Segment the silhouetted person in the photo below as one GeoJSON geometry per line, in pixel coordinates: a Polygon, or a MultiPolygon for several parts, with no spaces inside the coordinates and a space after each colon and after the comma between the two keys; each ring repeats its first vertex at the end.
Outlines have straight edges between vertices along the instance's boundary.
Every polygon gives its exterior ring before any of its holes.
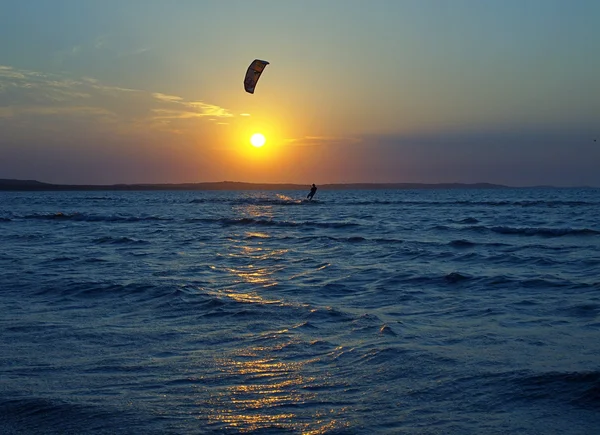
{"type": "Polygon", "coordinates": [[[315,184],[312,184],[312,186],[308,195],[307,196],[307,197],[310,201],[314,196],[317,190],[317,188],[315,184]]]}

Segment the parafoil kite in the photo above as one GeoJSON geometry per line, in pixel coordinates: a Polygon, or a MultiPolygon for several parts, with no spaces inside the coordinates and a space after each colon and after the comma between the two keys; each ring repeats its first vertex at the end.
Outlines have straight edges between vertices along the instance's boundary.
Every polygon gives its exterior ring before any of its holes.
{"type": "Polygon", "coordinates": [[[255,59],[250,65],[247,70],[244,81],[244,87],[247,92],[253,94],[257,83],[260,76],[265,68],[269,63],[269,62],[263,60],[255,59]]]}

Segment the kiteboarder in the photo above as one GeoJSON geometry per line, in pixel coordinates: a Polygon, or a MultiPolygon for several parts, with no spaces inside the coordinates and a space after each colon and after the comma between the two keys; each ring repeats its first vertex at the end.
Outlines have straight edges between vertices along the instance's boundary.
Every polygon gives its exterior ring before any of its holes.
{"type": "Polygon", "coordinates": [[[310,201],[314,196],[317,190],[317,188],[315,184],[312,184],[312,186],[308,195],[307,196],[307,197],[310,201]]]}

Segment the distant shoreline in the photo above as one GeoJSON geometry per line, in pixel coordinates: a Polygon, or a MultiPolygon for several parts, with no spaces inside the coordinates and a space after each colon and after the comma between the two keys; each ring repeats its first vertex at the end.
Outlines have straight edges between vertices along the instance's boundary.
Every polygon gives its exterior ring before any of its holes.
{"type": "MultiPolygon", "coordinates": [[[[182,191],[186,190],[195,191],[271,191],[294,190],[307,190],[309,185],[286,183],[256,183],[225,181],[219,182],[184,183],[170,184],[125,184],[103,185],[75,185],[46,183],[33,180],[0,179],[0,191],[170,191],[182,191]]],[[[491,189],[512,188],[508,186],[488,183],[440,183],[436,184],[418,183],[341,183],[339,184],[322,184],[317,187],[322,190],[376,190],[389,189],[393,190],[406,189],[491,189]]]]}
{"type": "MultiPolygon", "coordinates": [[[[58,184],[46,183],[34,180],[0,179],[0,191],[267,191],[308,190],[310,184],[278,183],[257,183],[226,181],[217,182],[146,184],[82,185],[58,184]]],[[[529,186],[512,186],[488,183],[332,183],[328,184],[320,184],[318,189],[325,190],[422,190],[447,189],[512,189],[535,188],[596,188],[592,186],[581,186],[563,187],[547,185],[529,186]]]]}

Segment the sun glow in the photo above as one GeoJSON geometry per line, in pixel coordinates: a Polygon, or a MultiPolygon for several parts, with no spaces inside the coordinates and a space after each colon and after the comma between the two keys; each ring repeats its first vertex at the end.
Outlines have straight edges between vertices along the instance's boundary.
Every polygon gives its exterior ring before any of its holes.
{"type": "Polygon", "coordinates": [[[260,133],[256,133],[252,135],[250,139],[250,143],[255,147],[261,147],[265,144],[266,140],[265,136],[260,133]]]}

